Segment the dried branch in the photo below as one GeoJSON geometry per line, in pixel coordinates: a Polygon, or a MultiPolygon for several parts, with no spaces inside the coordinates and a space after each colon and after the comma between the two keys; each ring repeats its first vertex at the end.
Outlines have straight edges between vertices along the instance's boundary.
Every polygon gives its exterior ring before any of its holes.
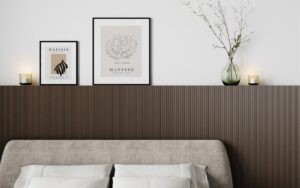
{"type": "Polygon", "coordinates": [[[183,3],[192,10],[192,13],[196,15],[202,19],[207,25],[215,37],[216,37],[223,49],[225,49],[227,53],[229,53],[229,49],[228,49],[220,36],[221,35],[218,35],[208,18],[204,12],[200,4],[198,4],[198,11],[195,11],[193,7],[191,6],[191,2],[189,1],[183,3]]]}
{"type": "Polygon", "coordinates": [[[219,43],[212,46],[217,49],[224,49],[232,62],[234,56],[238,50],[241,45],[245,43],[250,41],[253,32],[247,33],[249,34],[244,34],[248,24],[246,20],[250,14],[253,10],[249,8],[249,2],[246,4],[243,2],[248,0],[241,0],[239,10],[232,6],[232,10],[234,14],[236,23],[238,28],[231,33],[227,20],[226,16],[227,10],[222,4],[220,0],[210,0],[210,2],[206,3],[202,2],[205,0],[196,0],[198,5],[196,9],[192,6],[192,0],[188,0],[183,3],[192,10],[193,14],[197,15],[209,28],[219,43]],[[204,11],[207,6],[212,13],[213,13],[213,17],[209,17],[207,13],[204,11]],[[212,22],[215,18],[216,22],[212,22]],[[211,3],[215,1],[215,4],[211,3]]]}
{"type": "Polygon", "coordinates": [[[229,29],[226,19],[224,12],[224,10],[221,4],[220,0],[218,0],[218,6],[220,13],[222,17],[222,22],[225,28],[228,42],[230,49],[232,48],[231,40],[230,40],[231,38],[229,33],[229,29]]]}

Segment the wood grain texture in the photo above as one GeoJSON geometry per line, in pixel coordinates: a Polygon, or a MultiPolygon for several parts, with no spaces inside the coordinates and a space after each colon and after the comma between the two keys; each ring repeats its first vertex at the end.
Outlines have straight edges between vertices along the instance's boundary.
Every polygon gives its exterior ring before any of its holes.
{"type": "Polygon", "coordinates": [[[0,87],[0,154],[8,141],[14,139],[219,139],[225,143],[231,164],[235,187],[242,188],[269,188],[284,187],[295,188],[300,187],[299,175],[300,165],[300,130],[299,125],[300,87],[270,87],[266,86],[254,87],[226,87],[216,86],[188,87],[178,86],[174,87],[168,86],[155,87],[145,86],[110,86],[88,87],[72,87],[52,86],[50,87],[0,87]]]}

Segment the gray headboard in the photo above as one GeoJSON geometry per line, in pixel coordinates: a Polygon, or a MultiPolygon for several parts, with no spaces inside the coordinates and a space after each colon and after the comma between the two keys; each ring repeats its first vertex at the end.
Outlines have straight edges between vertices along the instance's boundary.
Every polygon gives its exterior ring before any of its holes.
{"type": "Polygon", "coordinates": [[[172,164],[187,163],[202,164],[208,166],[209,179],[211,187],[214,188],[220,187],[225,188],[232,188],[233,186],[229,162],[225,147],[221,141],[212,141],[196,140],[192,141],[174,140],[167,141],[163,140],[160,141],[156,140],[105,140],[49,141],[35,140],[37,141],[12,141],[7,144],[3,154],[0,166],[0,188],[12,188],[14,183],[20,172],[22,166],[37,164],[60,165],[102,164],[107,163],[112,164],[116,163],[135,164],[172,164]]]}

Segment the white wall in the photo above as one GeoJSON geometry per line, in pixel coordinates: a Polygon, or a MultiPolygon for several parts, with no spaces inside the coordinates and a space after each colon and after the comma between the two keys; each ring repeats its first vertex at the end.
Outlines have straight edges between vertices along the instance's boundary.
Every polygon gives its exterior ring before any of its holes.
{"type": "MultiPolygon", "coordinates": [[[[220,71],[227,61],[226,56],[222,51],[214,50],[211,45],[215,40],[204,24],[177,0],[47,0],[0,0],[0,85],[18,85],[18,72],[33,71],[34,78],[37,82],[39,71],[39,40],[78,40],[80,44],[80,85],[91,85],[92,81],[92,17],[131,17],[144,16],[153,18],[153,34],[152,49],[153,54],[152,71],[154,85],[220,85],[220,71]]],[[[255,11],[250,26],[255,32],[252,42],[245,46],[238,55],[239,62],[243,75],[242,82],[246,83],[247,72],[254,71],[259,72],[265,84],[274,85],[300,85],[300,12],[300,0],[251,0],[255,11]]]]}

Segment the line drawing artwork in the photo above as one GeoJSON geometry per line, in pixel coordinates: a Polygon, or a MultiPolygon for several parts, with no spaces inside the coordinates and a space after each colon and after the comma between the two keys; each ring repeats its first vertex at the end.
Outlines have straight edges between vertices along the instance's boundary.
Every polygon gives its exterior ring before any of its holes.
{"type": "Polygon", "coordinates": [[[113,35],[111,39],[109,39],[106,43],[105,50],[107,55],[115,61],[114,63],[129,63],[128,60],[135,54],[137,50],[138,42],[133,36],[129,35],[122,35],[118,34],[120,35],[113,35]],[[126,62],[123,61],[125,60],[126,62]]]}

